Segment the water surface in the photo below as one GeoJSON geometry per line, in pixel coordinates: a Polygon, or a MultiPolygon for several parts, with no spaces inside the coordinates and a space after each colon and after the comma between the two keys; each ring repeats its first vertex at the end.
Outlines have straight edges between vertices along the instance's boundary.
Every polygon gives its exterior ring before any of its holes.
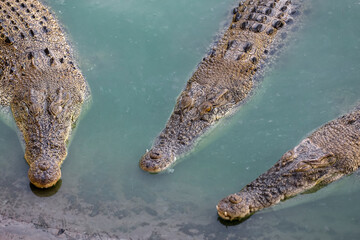
{"type": "Polygon", "coordinates": [[[172,1],[150,0],[48,0],[49,4],[65,26],[77,52],[80,65],[92,89],[93,104],[79,124],[62,169],[63,175],[61,188],[52,196],[44,197],[31,190],[27,177],[28,166],[23,157],[23,152],[15,132],[0,122],[0,214],[16,220],[35,224],[39,228],[61,228],[67,231],[111,236],[115,238],[132,239],[356,239],[359,235],[360,190],[359,177],[356,173],[313,194],[300,196],[269,209],[255,214],[245,222],[227,225],[218,219],[215,206],[220,199],[240,189],[274,164],[279,158],[315,128],[351,109],[360,100],[360,33],[358,25],[360,21],[360,0],[313,0],[303,28],[297,34],[295,39],[268,72],[253,98],[235,114],[221,123],[187,156],[167,174],[149,175],[138,168],[138,161],[164,126],[183,87],[221,29],[228,23],[231,9],[239,1],[231,0],[192,0],[172,1]]]}

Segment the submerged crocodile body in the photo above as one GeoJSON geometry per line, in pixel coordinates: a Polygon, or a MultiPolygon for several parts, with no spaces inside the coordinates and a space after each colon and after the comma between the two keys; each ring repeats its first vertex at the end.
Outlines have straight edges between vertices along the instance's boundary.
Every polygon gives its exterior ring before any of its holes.
{"type": "Polygon", "coordinates": [[[152,147],[141,159],[139,165],[143,170],[154,173],[162,171],[169,167],[176,161],[176,157],[187,152],[193,147],[194,143],[218,121],[237,107],[249,96],[255,85],[254,78],[262,72],[264,67],[264,61],[267,57],[281,42],[285,34],[279,33],[290,30],[290,25],[294,22],[294,18],[298,15],[296,10],[298,6],[294,5],[290,0],[247,0],[240,3],[238,7],[233,9],[233,19],[229,27],[208,56],[204,58],[188,82],[185,89],[178,98],[174,109],[164,129],[156,139],[152,147]]]}
{"type": "Polygon", "coordinates": [[[276,204],[280,201],[306,191],[319,188],[357,170],[360,164],[360,105],[354,111],[330,122],[321,127],[314,132],[293,149],[285,153],[275,165],[252,182],[244,187],[240,192],[230,195],[219,202],[217,208],[219,216],[227,220],[236,220],[246,217],[259,210],[276,204]]]}
{"type": "Polygon", "coordinates": [[[25,145],[25,158],[30,166],[28,176],[32,184],[41,188],[46,188],[54,185],[61,177],[60,167],[67,154],[67,144],[71,131],[80,113],[83,102],[89,95],[87,84],[82,74],[74,62],[70,47],[67,43],[65,36],[57,21],[46,6],[37,0],[0,0],[0,105],[5,109],[10,107],[17,126],[22,134],[25,145]]]}

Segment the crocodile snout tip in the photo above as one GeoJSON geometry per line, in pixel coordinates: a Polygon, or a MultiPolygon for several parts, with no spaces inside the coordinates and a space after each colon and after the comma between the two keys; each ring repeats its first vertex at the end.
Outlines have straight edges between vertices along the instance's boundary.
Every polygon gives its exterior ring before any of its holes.
{"type": "Polygon", "coordinates": [[[175,158],[171,155],[164,154],[162,151],[158,150],[150,150],[144,154],[140,160],[139,165],[141,169],[150,173],[158,173],[165,170],[166,169],[171,165],[175,158]]]}
{"type": "Polygon", "coordinates": [[[220,201],[216,206],[216,207],[218,214],[222,219],[230,221],[239,220],[245,219],[252,214],[250,207],[251,208],[249,201],[248,201],[244,199],[237,194],[232,194],[225,198],[220,201]]]}
{"type": "Polygon", "coordinates": [[[48,188],[53,186],[60,180],[61,176],[61,170],[59,165],[53,162],[49,161],[36,161],[31,164],[28,172],[28,176],[31,183],[38,188],[48,188]]]}

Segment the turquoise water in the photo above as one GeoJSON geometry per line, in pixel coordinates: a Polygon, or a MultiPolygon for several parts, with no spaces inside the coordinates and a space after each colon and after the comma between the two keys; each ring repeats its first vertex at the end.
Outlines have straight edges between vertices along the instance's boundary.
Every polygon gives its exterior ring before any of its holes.
{"type": "Polygon", "coordinates": [[[359,0],[313,0],[311,9],[302,29],[269,71],[253,98],[233,116],[225,120],[198,144],[196,149],[175,166],[172,173],[149,175],[138,168],[139,159],[164,126],[172,110],[176,98],[218,33],[229,20],[229,10],[239,1],[229,0],[194,0],[171,1],[149,0],[48,0],[49,4],[64,24],[78,54],[79,63],[92,89],[93,103],[78,127],[62,169],[62,184],[57,193],[47,197],[31,190],[27,177],[28,166],[23,159],[23,151],[14,131],[0,122],[0,214],[21,221],[33,223],[40,228],[62,228],[68,231],[100,235],[106,233],[114,237],[130,239],[356,239],[359,235],[360,176],[356,173],[315,193],[292,199],[270,209],[257,213],[242,223],[226,224],[217,218],[215,206],[220,199],[240,189],[274,164],[284,152],[293,147],[313,129],[349,110],[359,101],[360,52],[360,4],[359,0]]]}

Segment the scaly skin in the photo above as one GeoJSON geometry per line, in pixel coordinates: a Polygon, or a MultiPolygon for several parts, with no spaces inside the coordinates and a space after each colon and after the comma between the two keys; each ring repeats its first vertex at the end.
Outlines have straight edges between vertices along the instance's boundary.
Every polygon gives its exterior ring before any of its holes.
{"type": "Polygon", "coordinates": [[[28,176],[32,184],[40,188],[52,187],[61,177],[60,167],[67,154],[67,142],[72,129],[80,113],[82,104],[89,94],[86,82],[79,69],[75,66],[71,51],[63,32],[57,21],[47,8],[37,0],[0,0],[0,104],[4,107],[11,107],[14,119],[22,134],[25,145],[25,158],[30,166],[28,176]]]}
{"type": "Polygon", "coordinates": [[[308,190],[319,188],[357,170],[360,164],[360,105],[352,112],[328,123],[318,129],[305,139],[297,146],[293,149],[285,153],[275,165],[252,182],[244,187],[240,192],[230,195],[219,202],[216,208],[220,217],[227,220],[237,220],[246,217],[259,210],[276,204],[282,200],[292,197],[308,190]]]}
{"type": "Polygon", "coordinates": [[[190,150],[198,138],[206,132],[213,125],[239,105],[248,97],[254,87],[254,76],[263,70],[263,63],[266,57],[282,40],[279,32],[286,31],[287,25],[294,22],[294,17],[298,15],[296,9],[297,7],[288,0],[246,0],[233,10],[233,19],[231,24],[210,54],[204,58],[193,75],[188,82],[185,89],[178,98],[174,110],[169,119],[165,128],[156,139],[151,149],[140,159],[140,166],[143,170],[153,173],[163,171],[175,162],[176,157],[190,150]]]}

